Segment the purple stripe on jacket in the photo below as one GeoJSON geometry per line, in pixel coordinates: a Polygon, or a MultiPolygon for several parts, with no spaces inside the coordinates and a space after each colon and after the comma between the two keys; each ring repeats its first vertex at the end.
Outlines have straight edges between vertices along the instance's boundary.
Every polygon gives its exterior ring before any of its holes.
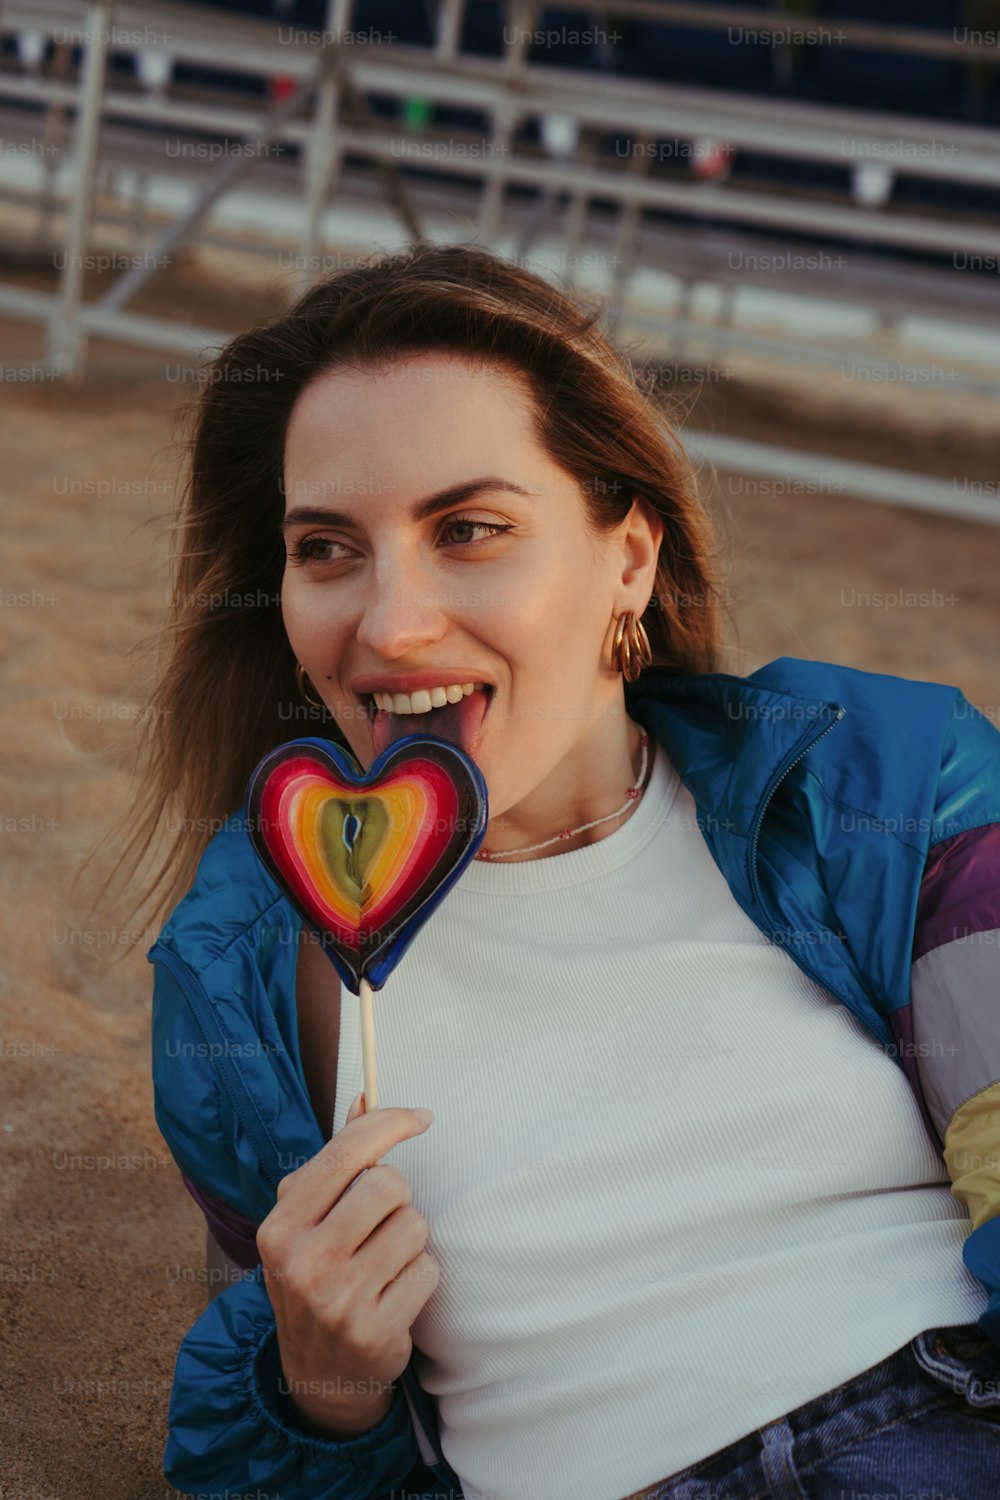
{"type": "Polygon", "coordinates": [[[1000,927],[1000,824],[993,824],[955,835],[930,849],[921,885],[917,908],[913,962],[935,948],[977,932],[1000,927]]]}
{"type": "Polygon", "coordinates": [[[204,1214],[210,1231],[224,1253],[243,1269],[252,1270],[260,1263],[261,1258],[256,1246],[257,1225],[253,1221],[214,1195],[204,1192],[190,1179],[182,1174],[184,1184],[204,1214]]]}

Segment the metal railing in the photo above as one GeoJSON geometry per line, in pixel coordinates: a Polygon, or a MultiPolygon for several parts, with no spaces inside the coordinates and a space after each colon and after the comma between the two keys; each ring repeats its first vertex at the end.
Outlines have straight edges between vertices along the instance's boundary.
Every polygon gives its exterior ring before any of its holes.
{"type": "MultiPolygon", "coordinates": [[[[383,200],[408,239],[428,237],[450,219],[488,245],[513,237],[519,256],[554,234],[570,284],[588,246],[597,244],[609,269],[606,318],[613,332],[630,321],[675,349],[688,341],[722,359],[729,350],[809,365],[831,365],[844,358],[844,342],[788,338],[691,316],[690,289],[707,279],[725,287],[724,313],[740,289],[770,284],[744,264],[752,244],[780,251],[828,245],[851,251],[843,277],[781,276],[785,294],[830,296],[874,310],[881,322],[880,341],[860,356],[884,363],[885,330],[915,304],[956,326],[1000,329],[992,286],[947,269],[948,259],[997,257],[998,224],[981,213],[875,206],[787,185],[718,184],[656,173],[658,143],[710,139],[763,156],[824,166],[879,162],[895,175],[1000,189],[1000,130],[542,66],[527,58],[539,4],[513,0],[504,55],[496,59],[459,54],[463,0],[444,0],[433,47],[349,45],[352,0],[330,0],[320,46],[306,29],[288,26],[277,50],[274,23],[172,3],[145,6],[123,0],[7,0],[0,9],[0,32],[42,32],[82,49],[79,80],[0,71],[0,128],[26,139],[44,139],[54,116],[73,126],[72,171],[66,184],[50,157],[38,174],[37,195],[49,222],[64,215],[64,265],[55,294],[0,284],[0,310],[45,324],[49,366],[66,374],[80,371],[90,335],[193,354],[226,338],[226,331],[134,314],[126,307],[175,246],[201,233],[222,198],[249,181],[260,204],[295,205],[298,286],[312,279],[325,242],[331,202],[370,211],[383,200]],[[93,303],[84,302],[84,270],[103,143],[106,157],[146,180],[182,176],[192,194],[184,210],[159,230],[142,257],[93,303]],[[141,92],[107,81],[108,53],[123,50],[165,52],[171,61],[295,80],[291,96],[267,107],[161,89],[141,92]],[[367,101],[375,97],[476,111],[488,124],[477,141],[428,125],[419,136],[374,114],[367,101]],[[195,156],[165,169],[165,133],[240,143],[216,164],[195,156]],[[683,284],[679,310],[636,295],[637,272],[663,271],[683,284]],[[569,148],[549,150],[524,139],[523,125],[553,117],[569,122],[569,148]],[[259,147],[297,150],[297,159],[271,157],[259,147]],[[747,252],[735,267],[727,243],[747,252]]],[[[775,25],[795,19],[780,12],[626,0],[613,13],[708,27],[775,25]]],[[[934,33],[836,22],[852,45],[967,59],[977,50],[934,33]]],[[[954,373],[953,391],[1000,392],[1000,336],[995,358],[954,373]]]]}

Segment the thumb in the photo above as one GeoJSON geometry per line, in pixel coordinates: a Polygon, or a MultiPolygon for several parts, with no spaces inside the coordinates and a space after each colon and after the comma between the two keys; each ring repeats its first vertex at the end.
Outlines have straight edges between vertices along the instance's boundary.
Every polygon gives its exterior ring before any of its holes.
{"type": "Polygon", "coordinates": [[[354,1099],[349,1109],[345,1124],[348,1124],[366,1112],[365,1099],[363,1090],[354,1099]]]}

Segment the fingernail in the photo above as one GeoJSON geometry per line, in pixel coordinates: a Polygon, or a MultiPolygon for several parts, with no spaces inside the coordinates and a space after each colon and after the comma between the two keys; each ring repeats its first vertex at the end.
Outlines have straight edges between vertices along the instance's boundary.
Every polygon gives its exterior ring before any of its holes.
{"type": "Polygon", "coordinates": [[[411,1113],[417,1118],[420,1123],[426,1127],[435,1120],[435,1115],[431,1110],[421,1107],[411,1109],[411,1113]]]}
{"type": "Polygon", "coordinates": [[[363,1099],[363,1091],[357,1094],[349,1107],[348,1113],[349,1117],[358,1107],[363,1099]]]}

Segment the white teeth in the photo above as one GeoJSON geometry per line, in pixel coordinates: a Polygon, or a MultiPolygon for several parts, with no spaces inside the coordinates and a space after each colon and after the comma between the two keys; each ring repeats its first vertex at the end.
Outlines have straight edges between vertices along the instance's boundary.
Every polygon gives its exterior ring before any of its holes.
{"type": "Polygon", "coordinates": [[[462,684],[454,684],[415,691],[411,694],[380,692],[373,693],[375,704],[379,709],[398,714],[425,713],[449,703],[456,703],[473,692],[485,688],[486,684],[469,682],[462,684]]]}

